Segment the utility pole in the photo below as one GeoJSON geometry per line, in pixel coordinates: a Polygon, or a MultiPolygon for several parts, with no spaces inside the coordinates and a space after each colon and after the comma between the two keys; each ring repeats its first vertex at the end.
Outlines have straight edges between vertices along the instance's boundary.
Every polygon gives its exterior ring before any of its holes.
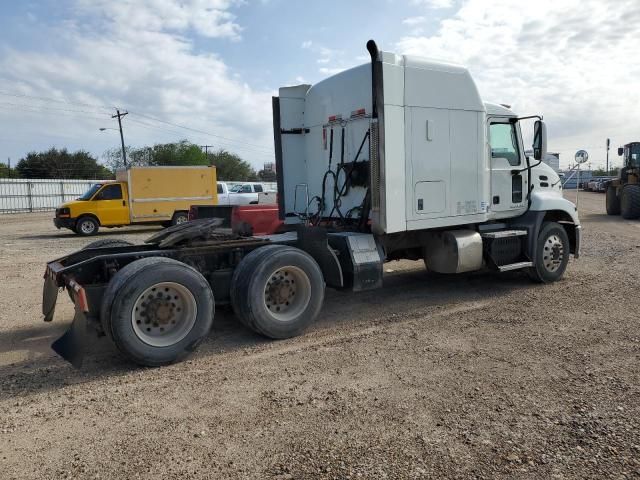
{"type": "Polygon", "coordinates": [[[205,149],[205,156],[207,160],[209,159],[208,154],[208,148],[213,148],[213,145],[203,145],[200,147],[205,149]]]}
{"type": "Polygon", "coordinates": [[[8,178],[11,178],[11,159],[12,158],[8,157],[8,178]]]}
{"type": "Polygon", "coordinates": [[[610,140],[608,137],[606,140],[606,173],[608,177],[609,175],[609,154],[610,144],[610,140]]]}
{"type": "Polygon", "coordinates": [[[116,113],[117,111],[116,115],[113,115],[112,118],[117,118],[118,120],[120,136],[121,136],[121,141],[123,161],[125,169],[127,168],[127,163],[125,145],[123,135],[123,131],[122,127],[121,118],[127,115],[128,113],[129,112],[125,112],[121,113],[117,108],[116,113]]]}

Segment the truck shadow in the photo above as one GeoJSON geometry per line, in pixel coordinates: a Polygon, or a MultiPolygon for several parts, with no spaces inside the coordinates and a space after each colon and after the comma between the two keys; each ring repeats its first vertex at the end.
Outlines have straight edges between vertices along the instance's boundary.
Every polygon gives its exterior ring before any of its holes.
{"type": "Polygon", "coordinates": [[[90,237],[82,237],[70,231],[66,232],[48,233],[29,235],[24,235],[17,238],[24,240],[58,239],[65,239],[74,238],[86,240],[96,240],[102,238],[116,236],[126,237],[126,235],[133,234],[148,234],[149,236],[158,231],[163,227],[146,227],[122,229],[101,230],[97,234],[90,237]]]}
{"type": "MultiPolygon", "coordinates": [[[[422,313],[420,309],[439,305],[456,306],[479,301],[490,302],[511,291],[534,287],[524,274],[516,272],[502,274],[480,273],[446,276],[428,274],[419,267],[414,270],[407,270],[385,274],[384,289],[355,293],[327,290],[324,307],[316,323],[309,333],[320,337],[337,328],[347,326],[355,331],[388,322],[401,321],[403,314],[429,322],[429,313],[422,313]]],[[[91,335],[83,368],[75,369],[55,354],[49,345],[66,330],[69,324],[53,323],[0,333],[0,357],[4,363],[0,364],[0,397],[22,397],[59,389],[69,385],[90,383],[95,380],[124,375],[142,368],[125,361],[110,341],[91,335]]],[[[192,358],[196,361],[241,352],[277,342],[257,335],[239,323],[230,308],[224,307],[217,310],[211,333],[192,358]]],[[[296,339],[282,341],[295,346],[296,339]]]]}

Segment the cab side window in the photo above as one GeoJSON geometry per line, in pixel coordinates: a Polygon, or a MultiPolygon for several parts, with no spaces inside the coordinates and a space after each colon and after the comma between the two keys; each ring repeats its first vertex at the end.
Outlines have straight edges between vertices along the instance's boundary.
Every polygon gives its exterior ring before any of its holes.
{"type": "Polygon", "coordinates": [[[263,192],[263,188],[262,185],[255,184],[257,185],[254,185],[255,192],[263,192]]]}
{"type": "Polygon", "coordinates": [[[490,140],[491,154],[492,158],[505,158],[511,166],[516,166],[520,165],[520,158],[518,146],[517,136],[514,124],[508,123],[494,123],[490,125],[490,140]]]}
{"type": "Polygon", "coordinates": [[[120,184],[111,184],[113,185],[108,185],[103,188],[96,196],[95,200],[118,200],[122,199],[122,190],[120,184]]]}
{"type": "Polygon", "coordinates": [[[218,194],[222,194],[224,193],[223,188],[224,187],[220,184],[218,184],[217,187],[217,192],[218,194]]]}
{"type": "Polygon", "coordinates": [[[253,193],[251,185],[243,185],[241,191],[243,193],[253,193]]]}

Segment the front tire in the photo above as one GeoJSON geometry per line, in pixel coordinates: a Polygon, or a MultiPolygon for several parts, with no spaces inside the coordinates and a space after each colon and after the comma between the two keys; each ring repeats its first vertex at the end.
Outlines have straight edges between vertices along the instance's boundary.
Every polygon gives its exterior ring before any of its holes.
{"type": "Polygon", "coordinates": [[[76,223],[75,231],[78,235],[85,236],[89,236],[97,234],[99,227],[97,220],[92,217],[88,216],[84,216],[79,218],[76,223]]]}
{"type": "Polygon", "coordinates": [[[640,218],[640,185],[625,185],[622,190],[621,199],[621,214],[624,219],[635,219],[640,218]]]}
{"type": "Polygon", "coordinates": [[[617,188],[611,185],[609,185],[606,190],[606,211],[608,215],[618,215],[621,213],[621,209],[620,200],[617,195],[617,188]]]}
{"type": "Polygon", "coordinates": [[[570,242],[566,231],[561,225],[555,222],[545,222],[542,226],[536,244],[536,259],[533,266],[528,271],[530,277],[535,281],[541,283],[551,283],[561,278],[565,271],[569,260],[570,252],[570,242]]]}
{"type": "Polygon", "coordinates": [[[138,260],[124,267],[111,280],[104,295],[101,314],[104,329],[109,333],[120,352],[135,363],[146,366],[160,366],[176,362],[193,352],[210,331],[213,319],[214,305],[213,293],[206,279],[194,268],[176,260],[155,257],[138,260]]]}
{"type": "Polygon", "coordinates": [[[231,300],[234,311],[241,322],[253,330],[267,337],[277,339],[288,338],[301,334],[316,318],[322,306],[324,295],[325,283],[320,268],[313,258],[305,252],[292,246],[272,245],[256,249],[243,258],[234,273],[231,285],[231,300]]]}

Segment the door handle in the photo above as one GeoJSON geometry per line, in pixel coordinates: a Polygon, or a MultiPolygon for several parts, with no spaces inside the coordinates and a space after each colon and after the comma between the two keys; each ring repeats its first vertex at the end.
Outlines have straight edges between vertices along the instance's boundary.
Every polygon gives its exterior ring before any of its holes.
{"type": "Polygon", "coordinates": [[[124,206],[126,206],[126,202],[124,199],[122,202],[123,207],[124,206]]]}

